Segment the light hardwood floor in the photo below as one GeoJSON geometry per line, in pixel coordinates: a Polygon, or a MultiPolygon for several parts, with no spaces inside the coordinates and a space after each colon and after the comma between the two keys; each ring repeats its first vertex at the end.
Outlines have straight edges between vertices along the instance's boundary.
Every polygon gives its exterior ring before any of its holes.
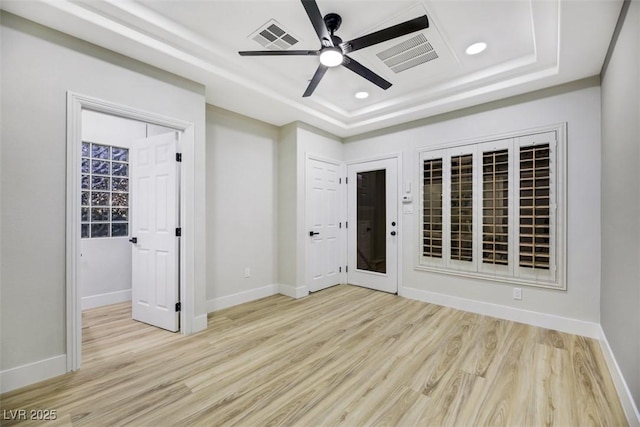
{"type": "Polygon", "coordinates": [[[256,426],[279,425],[313,426],[336,425],[462,426],[487,425],[524,426],[621,426],[627,424],[597,341],[589,339],[410,300],[357,287],[337,286],[296,301],[284,296],[274,296],[210,314],[208,330],[187,338],[132,321],[128,303],[86,311],[83,320],[84,364],[82,370],[0,396],[2,410],[31,409],[56,409],[58,420],[38,425],[219,425],[256,426]]]}

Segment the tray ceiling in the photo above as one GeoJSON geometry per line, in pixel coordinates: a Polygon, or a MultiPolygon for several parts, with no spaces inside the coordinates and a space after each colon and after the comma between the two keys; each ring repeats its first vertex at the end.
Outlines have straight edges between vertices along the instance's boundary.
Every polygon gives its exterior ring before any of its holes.
{"type": "Polygon", "coordinates": [[[10,12],[198,82],[206,86],[206,102],[277,125],[300,120],[342,137],[349,136],[434,115],[599,74],[611,39],[622,2],[617,0],[569,1],[550,0],[400,1],[317,1],[322,14],[334,12],[342,16],[343,22],[336,34],[347,40],[426,14],[431,22],[428,29],[351,53],[351,56],[393,84],[386,92],[341,66],[329,70],[311,98],[301,97],[318,64],[318,57],[239,57],[239,50],[262,50],[266,42],[257,35],[274,24],[291,36],[277,41],[268,48],[317,50],[320,44],[299,0],[228,1],[218,0],[185,1],[163,0],[49,1],[3,0],[1,7],[10,12]],[[487,42],[487,50],[477,55],[466,55],[465,48],[477,41],[487,42]],[[367,99],[356,99],[355,92],[369,92],[367,99]]]}

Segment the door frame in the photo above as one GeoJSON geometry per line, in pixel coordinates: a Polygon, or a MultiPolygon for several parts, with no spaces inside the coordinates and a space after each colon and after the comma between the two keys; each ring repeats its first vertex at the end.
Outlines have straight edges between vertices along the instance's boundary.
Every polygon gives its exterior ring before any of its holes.
{"type": "MultiPolygon", "coordinates": [[[[402,153],[393,153],[384,155],[357,159],[346,162],[346,170],[348,171],[349,166],[383,160],[396,160],[396,169],[397,177],[396,181],[398,200],[396,201],[397,215],[397,283],[396,294],[402,296],[404,292],[403,291],[403,226],[404,223],[403,218],[402,202],[403,186],[403,158],[402,153]]],[[[347,198],[349,197],[348,186],[345,192],[346,214],[347,219],[349,216],[347,198]]],[[[346,250],[346,260],[348,263],[348,237],[347,235],[345,240],[346,250]]],[[[347,283],[349,283],[349,272],[347,272],[347,283]]]]}
{"type": "MultiPolygon", "coordinates": [[[[313,160],[331,164],[338,166],[339,170],[339,178],[340,178],[338,199],[339,203],[339,217],[341,222],[345,222],[347,215],[347,190],[346,181],[342,181],[346,176],[346,165],[344,161],[329,158],[307,153],[305,157],[304,192],[304,200],[305,224],[304,233],[305,239],[309,228],[309,205],[308,182],[309,177],[307,169],[309,160],[313,160]]],[[[346,266],[347,262],[346,232],[346,228],[342,228],[339,232],[339,245],[340,249],[339,260],[341,266],[346,266]]],[[[305,243],[305,286],[310,292],[310,242],[306,238],[305,243]]],[[[341,271],[338,276],[341,283],[346,283],[347,275],[346,271],[341,271]]]]}
{"type": "MultiPolygon", "coordinates": [[[[80,170],[82,133],[82,110],[89,110],[170,128],[180,132],[179,148],[195,147],[195,125],[191,123],[69,91],[67,95],[67,128],[66,217],[66,345],[67,372],[80,369],[82,358],[82,312],[79,286],[80,252],[80,190],[81,174],[80,170]]],[[[182,308],[180,315],[181,333],[185,335],[191,334],[194,328],[195,306],[195,267],[193,262],[187,262],[186,255],[188,249],[194,247],[194,240],[185,228],[193,229],[193,225],[186,220],[194,216],[187,205],[187,172],[194,173],[186,167],[184,161],[179,169],[180,182],[179,189],[180,194],[179,198],[181,225],[185,231],[179,241],[179,277],[182,308]]]]}

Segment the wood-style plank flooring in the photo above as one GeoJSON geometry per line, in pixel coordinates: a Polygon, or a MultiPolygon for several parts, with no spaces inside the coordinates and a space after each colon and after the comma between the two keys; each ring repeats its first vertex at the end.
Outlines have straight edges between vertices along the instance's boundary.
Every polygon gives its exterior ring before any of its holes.
{"type": "Polygon", "coordinates": [[[21,409],[56,409],[58,420],[34,425],[99,425],[312,426],[396,425],[401,426],[544,426],[623,426],[627,423],[597,341],[499,319],[464,312],[352,286],[337,286],[297,300],[278,295],[213,313],[206,331],[189,337],[170,333],[130,320],[130,305],[125,303],[86,311],[83,317],[83,366],[81,370],[0,396],[2,411],[21,409]]]}

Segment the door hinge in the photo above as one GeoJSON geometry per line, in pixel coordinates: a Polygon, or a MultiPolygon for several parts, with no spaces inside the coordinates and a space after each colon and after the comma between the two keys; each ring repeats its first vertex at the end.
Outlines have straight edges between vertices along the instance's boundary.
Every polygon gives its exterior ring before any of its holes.
{"type": "Polygon", "coordinates": [[[348,272],[348,266],[345,267],[345,272],[349,273],[348,272]]]}
{"type": "Polygon", "coordinates": [[[179,228],[176,228],[176,235],[177,237],[181,237],[181,227],[177,227],[179,228]]]}
{"type": "Polygon", "coordinates": [[[182,153],[176,153],[176,161],[178,162],[182,162],[182,153]]]}
{"type": "Polygon", "coordinates": [[[346,221],[345,224],[345,228],[348,228],[348,221],[346,221]]]}
{"type": "Polygon", "coordinates": [[[181,310],[181,302],[177,302],[175,305],[175,310],[176,312],[180,312],[181,310]]]}

